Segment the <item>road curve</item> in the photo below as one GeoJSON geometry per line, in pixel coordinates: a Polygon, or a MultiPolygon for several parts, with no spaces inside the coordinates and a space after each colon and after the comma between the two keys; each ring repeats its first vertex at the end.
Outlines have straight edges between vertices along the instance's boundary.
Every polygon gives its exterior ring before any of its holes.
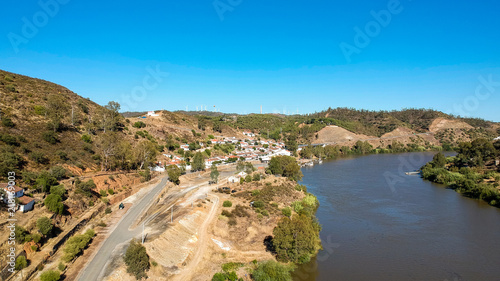
{"type": "Polygon", "coordinates": [[[167,183],[168,177],[164,176],[161,180],[150,192],[141,198],[132,206],[118,223],[109,236],[104,241],[101,246],[96,252],[91,261],[87,263],[84,269],[80,273],[77,280],[84,281],[102,280],[105,270],[111,258],[112,253],[118,245],[131,239],[140,234],[141,229],[139,226],[130,231],[129,227],[137,220],[144,210],[146,210],[151,203],[167,183]]]}

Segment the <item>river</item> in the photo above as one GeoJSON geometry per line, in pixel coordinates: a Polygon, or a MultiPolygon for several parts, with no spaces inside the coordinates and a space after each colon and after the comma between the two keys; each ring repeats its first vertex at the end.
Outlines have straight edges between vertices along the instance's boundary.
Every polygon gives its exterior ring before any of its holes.
{"type": "Polygon", "coordinates": [[[481,201],[464,197],[454,191],[422,179],[418,176],[407,176],[404,172],[415,170],[432,159],[434,153],[385,154],[337,159],[312,167],[303,168],[303,183],[308,187],[308,191],[316,195],[321,203],[316,215],[322,226],[321,237],[324,249],[309,263],[298,268],[294,274],[294,281],[377,280],[438,280],[442,281],[481,280],[500,280],[500,209],[492,207],[481,201]]]}

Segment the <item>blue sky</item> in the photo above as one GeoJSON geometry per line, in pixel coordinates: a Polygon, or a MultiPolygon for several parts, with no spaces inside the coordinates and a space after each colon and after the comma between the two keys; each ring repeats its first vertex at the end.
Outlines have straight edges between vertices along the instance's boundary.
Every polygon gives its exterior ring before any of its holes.
{"type": "Polygon", "coordinates": [[[350,107],[374,110],[388,110],[406,108],[432,108],[450,113],[500,121],[498,106],[500,102],[500,28],[499,5],[496,1],[425,1],[421,0],[359,1],[264,1],[257,0],[164,1],[121,1],[107,4],[102,1],[50,0],[24,2],[5,0],[0,15],[0,69],[44,79],[60,84],[103,105],[111,100],[119,101],[126,110],[178,109],[215,108],[224,112],[248,113],[258,112],[262,104],[264,112],[309,113],[332,107],[350,107]]]}

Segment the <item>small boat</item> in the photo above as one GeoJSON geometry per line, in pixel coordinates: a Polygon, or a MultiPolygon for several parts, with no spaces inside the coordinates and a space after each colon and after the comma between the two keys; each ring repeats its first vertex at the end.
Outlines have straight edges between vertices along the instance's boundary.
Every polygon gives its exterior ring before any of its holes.
{"type": "Polygon", "coordinates": [[[409,175],[419,175],[420,173],[420,171],[415,171],[413,172],[407,172],[404,174],[409,175]]]}
{"type": "Polygon", "coordinates": [[[305,166],[313,166],[314,164],[312,161],[310,162],[305,163],[305,166]]]}
{"type": "Polygon", "coordinates": [[[318,161],[318,164],[322,164],[323,162],[322,158],[321,160],[320,158],[318,161]]]}

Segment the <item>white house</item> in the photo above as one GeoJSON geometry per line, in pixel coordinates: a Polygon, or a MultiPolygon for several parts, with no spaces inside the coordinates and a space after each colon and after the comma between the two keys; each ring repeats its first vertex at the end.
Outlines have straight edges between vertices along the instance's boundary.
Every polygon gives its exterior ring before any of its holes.
{"type": "Polygon", "coordinates": [[[147,116],[150,116],[155,117],[160,116],[154,112],[156,111],[148,111],[147,116]]]}
{"type": "Polygon", "coordinates": [[[236,183],[240,181],[239,179],[240,178],[235,176],[231,176],[228,178],[228,182],[232,183],[236,183]]]}
{"type": "Polygon", "coordinates": [[[23,196],[18,198],[19,202],[19,210],[22,212],[27,212],[33,210],[35,201],[35,199],[27,196],[23,196]]]}

